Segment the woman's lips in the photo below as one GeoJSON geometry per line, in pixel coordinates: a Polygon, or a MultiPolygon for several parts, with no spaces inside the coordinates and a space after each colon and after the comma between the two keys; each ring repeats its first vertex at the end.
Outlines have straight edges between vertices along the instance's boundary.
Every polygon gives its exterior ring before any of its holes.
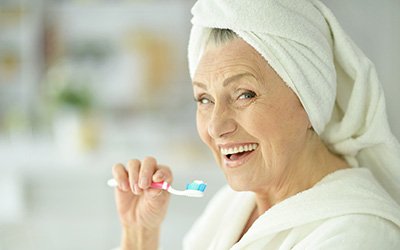
{"type": "Polygon", "coordinates": [[[247,152],[243,152],[229,155],[224,156],[229,160],[234,161],[239,160],[248,154],[254,151],[245,151],[247,152]]]}
{"type": "Polygon", "coordinates": [[[235,168],[240,166],[247,162],[249,158],[253,155],[258,146],[258,144],[250,143],[252,144],[243,144],[234,146],[226,147],[221,147],[221,151],[223,158],[223,162],[225,166],[231,168],[235,168]]]}

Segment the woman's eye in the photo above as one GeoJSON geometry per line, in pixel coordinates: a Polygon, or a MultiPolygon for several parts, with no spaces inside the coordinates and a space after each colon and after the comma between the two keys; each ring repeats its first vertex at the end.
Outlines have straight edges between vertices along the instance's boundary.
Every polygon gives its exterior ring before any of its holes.
{"type": "Polygon", "coordinates": [[[212,102],[207,98],[205,97],[200,97],[195,99],[197,103],[198,102],[200,104],[208,104],[212,102]]]}
{"type": "Polygon", "coordinates": [[[240,99],[251,99],[255,97],[257,95],[252,91],[247,91],[243,93],[237,98],[240,99]]]}
{"type": "Polygon", "coordinates": [[[200,98],[199,101],[201,104],[209,104],[210,102],[210,100],[206,98],[200,98]]]}

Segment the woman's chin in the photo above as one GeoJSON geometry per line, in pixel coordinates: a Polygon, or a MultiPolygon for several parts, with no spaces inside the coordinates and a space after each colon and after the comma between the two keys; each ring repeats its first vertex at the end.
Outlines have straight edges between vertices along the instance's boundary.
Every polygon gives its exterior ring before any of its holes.
{"type": "Polygon", "coordinates": [[[229,184],[230,188],[235,191],[238,192],[239,192],[250,191],[244,188],[244,187],[232,185],[229,184]]]}
{"type": "Polygon", "coordinates": [[[241,180],[235,180],[235,178],[230,178],[226,176],[227,182],[231,189],[238,192],[247,191],[249,191],[249,183],[245,181],[241,180]]]}

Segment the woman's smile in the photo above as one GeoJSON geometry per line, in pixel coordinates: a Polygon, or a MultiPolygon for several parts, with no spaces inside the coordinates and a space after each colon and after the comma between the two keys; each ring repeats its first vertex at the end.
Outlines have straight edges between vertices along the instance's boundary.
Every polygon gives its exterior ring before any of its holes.
{"type": "Polygon", "coordinates": [[[258,143],[240,143],[238,144],[229,144],[221,145],[219,146],[221,155],[222,155],[222,159],[223,165],[229,168],[234,168],[239,167],[248,162],[249,159],[254,155],[255,151],[258,147],[258,143]]]}

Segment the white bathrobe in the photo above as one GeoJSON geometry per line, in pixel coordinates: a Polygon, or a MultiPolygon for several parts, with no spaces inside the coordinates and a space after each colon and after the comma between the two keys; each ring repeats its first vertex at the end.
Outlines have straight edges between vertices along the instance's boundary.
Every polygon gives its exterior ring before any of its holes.
{"type": "Polygon", "coordinates": [[[244,236],[239,239],[243,229],[251,213],[255,207],[255,195],[251,192],[236,192],[228,187],[221,189],[210,203],[204,213],[195,224],[184,240],[183,248],[187,250],[200,250],[213,249],[217,250],[232,249],[344,249],[353,249],[373,250],[380,249],[391,250],[400,249],[400,208],[377,182],[368,169],[364,168],[354,168],[337,171],[327,176],[313,187],[287,199],[275,205],[258,218],[244,236]]]}

